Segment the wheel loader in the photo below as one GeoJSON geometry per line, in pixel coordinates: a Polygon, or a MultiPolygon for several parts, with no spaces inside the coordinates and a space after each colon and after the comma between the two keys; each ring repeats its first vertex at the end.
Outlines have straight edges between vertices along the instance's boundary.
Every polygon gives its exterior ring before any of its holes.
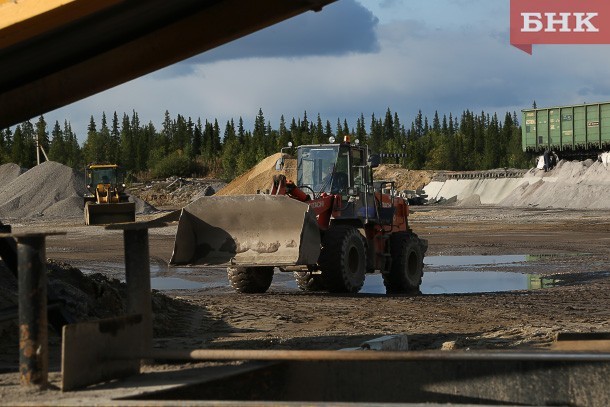
{"type": "Polygon", "coordinates": [[[124,174],[118,165],[114,164],[91,164],[86,167],[85,173],[86,181],[86,186],[89,193],[84,196],[84,213],[86,225],[96,225],[116,223],[131,222],[135,222],[135,202],[129,202],[129,195],[125,193],[124,174]]]}
{"type": "MultiPolygon", "coordinates": [[[[335,293],[357,293],[362,287],[367,273],[381,272],[387,293],[418,293],[423,274],[423,258],[427,248],[427,241],[418,237],[408,225],[409,203],[396,193],[393,181],[373,181],[373,169],[380,164],[379,155],[369,155],[368,147],[353,143],[347,138],[340,143],[298,146],[297,151],[297,180],[287,180],[284,175],[275,175],[268,194],[233,196],[203,197],[182,209],[170,265],[227,266],[228,279],[235,290],[244,293],[262,293],[269,289],[276,266],[280,271],[293,272],[299,288],[306,291],[327,291],[335,293]]],[[[276,169],[281,170],[284,164],[284,154],[276,163],[276,169]]]]}

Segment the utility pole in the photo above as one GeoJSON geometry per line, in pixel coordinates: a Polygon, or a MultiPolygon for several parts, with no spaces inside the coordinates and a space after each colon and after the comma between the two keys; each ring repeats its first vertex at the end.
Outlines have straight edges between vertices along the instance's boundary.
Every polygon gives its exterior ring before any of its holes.
{"type": "Polygon", "coordinates": [[[43,147],[39,144],[38,135],[37,133],[36,135],[35,143],[36,149],[37,165],[40,165],[40,154],[41,150],[44,156],[45,160],[45,161],[49,161],[49,159],[43,147]]]}
{"type": "Polygon", "coordinates": [[[37,165],[41,164],[40,163],[40,157],[39,144],[38,135],[36,132],[36,138],[35,143],[36,149],[37,165]]]}

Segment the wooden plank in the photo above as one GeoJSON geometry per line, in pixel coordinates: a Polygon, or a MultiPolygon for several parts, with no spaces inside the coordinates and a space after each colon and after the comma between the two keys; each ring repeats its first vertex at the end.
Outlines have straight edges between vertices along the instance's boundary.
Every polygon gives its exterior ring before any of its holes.
{"type": "Polygon", "coordinates": [[[62,391],[67,391],[114,379],[125,377],[140,373],[140,360],[131,358],[135,355],[143,353],[142,344],[142,315],[136,314],[101,320],[68,325],[64,326],[63,333],[61,370],[62,368],[62,391]]]}
{"type": "Polygon", "coordinates": [[[566,351],[606,352],[610,352],[610,333],[606,332],[559,332],[552,347],[553,350],[566,351]]]}
{"type": "Polygon", "coordinates": [[[125,0],[107,0],[101,1],[79,0],[21,0],[17,2],[12,0],[0,0],[0,48],[4,48],[48,32],[104,9],[108,8],[125,0]]]}

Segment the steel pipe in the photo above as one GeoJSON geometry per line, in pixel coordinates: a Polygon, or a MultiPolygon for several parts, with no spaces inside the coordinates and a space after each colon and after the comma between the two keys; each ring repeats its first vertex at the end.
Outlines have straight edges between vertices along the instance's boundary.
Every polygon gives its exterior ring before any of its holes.
{"type": "MultiPolygon", "coordinates": [[[[394,351],[347,351],[325,350],[239,350],[217,349],[201,349],[197,350],[157,350],[141,355],[131,355],[126,357],[165,360],[225,360],[294,361],[414,361],[452,360],[457,361],[530,361],[565,362],[610,362],[610,353],[595,352],[517,351],[419,351],[398,352],[394,351]]],[[[109,358],[121,359],[121,356],[115,355],[109,358]]]]}

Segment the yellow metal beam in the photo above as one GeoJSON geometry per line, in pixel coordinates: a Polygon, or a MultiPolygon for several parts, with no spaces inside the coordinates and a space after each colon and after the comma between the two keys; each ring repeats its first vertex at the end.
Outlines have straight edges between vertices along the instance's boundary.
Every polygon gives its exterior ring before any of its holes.
{"type": "MultiPolygon", "coordinates": [[[[30,19],[19,21],[0,30],[0,128],[7,127],[188,58],[299,14],[312,10],[318,11],[335,0],[115,0],[100,1],[86,0],[74,0],[53,8],[44,1],[20,0],[18,4],[31,2],[30,19]]],[[[15,5],[5,1],[0,6],[9,9],[15,5]]]]}
{"type": "Polygon", "coordinates": [[[125,0],[107,0],[101,1],[79,0],[0,0],[0,49],[19,43],[63,26],[79,19],[95,13],[119,3],[125,0]]]}

